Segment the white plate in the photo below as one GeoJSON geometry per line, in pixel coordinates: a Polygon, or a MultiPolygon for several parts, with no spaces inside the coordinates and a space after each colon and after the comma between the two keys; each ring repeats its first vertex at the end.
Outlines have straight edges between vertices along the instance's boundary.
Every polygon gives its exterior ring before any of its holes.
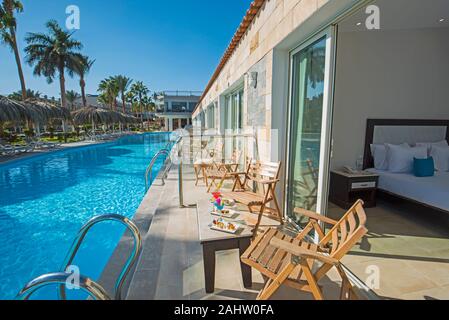
{"type": "Polygon", "coordinates": [[[211,212],[211,215],[227,218],[233,218],[234,216],[235,215],[239,213],[234,210],[230,209],[224,209],[229,211],[229,213],[228,214],[224,214],[220,213],[215,210],[211,212]]]}
{"type": "MultiPolygon", "coordinates": [[[[235,230],[233,230],[233,231],[226,228],[227,229],[222,229],[218,227],[212,223],[210,226],[211,229],[217,231],[219,231],[231,234],[235,234],[243,227],[240,225],[235,223],[231,223],[235,226],[235,230]]],[[[223,223],[228,224],[231,222],[226,222],[226,221],[223,223]]]]}

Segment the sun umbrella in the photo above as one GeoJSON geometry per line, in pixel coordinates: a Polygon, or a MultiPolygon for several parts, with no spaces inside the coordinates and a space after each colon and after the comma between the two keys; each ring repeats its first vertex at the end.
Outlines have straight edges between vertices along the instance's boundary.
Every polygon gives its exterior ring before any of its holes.
{"type": "Polygon", "coordinates": [[[13,122],[32,121],[40,119],[41,117],[40,113],[33,109],[29,109],[25,107],[22,103],[18,102],[3,96],[0,96],[0,122],[4,122],[8,121],[13,122]]]}
{"type": "Polygon", "coordinates": [[[27,100],[25,103],[26,107],[33,108],[42,115],[43,122],[47,122],[50,120],[55,119],[59,119],[65,121],[71,121],[71,116],[70,111],[66,108],[56,106],[48,102],[41,100],[27,100]]]}
{"type": "Polygon", "coordinates": [[[106,124],[111,122],[111,116],[108,110],[103,109],[99,108],[90,107],[86,107],[78,110],[72,113],[73,122],[78,125],[89,124],[106,124]]]}

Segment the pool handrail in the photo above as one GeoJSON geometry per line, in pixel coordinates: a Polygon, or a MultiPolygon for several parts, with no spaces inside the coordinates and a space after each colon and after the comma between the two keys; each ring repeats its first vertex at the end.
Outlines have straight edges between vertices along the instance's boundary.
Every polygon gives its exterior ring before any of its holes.
{"type": "MultiPolygon", "coordinates": [[[[128,258],[115,284],[115,300],[122,300],[122,291],[125,280],[132,268],[135,264],[141,253],[142,249],[142,238],[137,226],[129,218],[115,214],[111,214],[109,215],[103,215],[94,217],[82,227],[74,241],[61,269],[65,272],[72,264],[80,247],[82,244],[87,234],[93,226],[106,221],[118,222],[122,224],[131,232],[134,241],[134,245],[132,253],[128,258]]],[[[65,286],[60,286],[59,294],[59,298],[66,301],[65,286]]]]}
{"type": "MultiPolygon", "coordinates": [[[[165,148],[158,151],[158,152],[153,158],[146,170],[145,175],[145,189],[146,193],[148,191],[150,186],[149,183],[152,179],[152,174],[153,168],[157,160],[160,156],[164,155],[167,157],[165,162],[167,162],[167,158],[168,160],[170,155],[170,150],[165,148]]],[[[165,170],[163,175],[162,176],[162,184],[164,185],[165,184],[165,180],[166,171],[168,170],[165,170]]]]}
{"type": "MultiPolygon", "coordinates": [[[[73,273],[55,273],[43,275],[29,282],[19,293],[16,297],[16,300],[29,300],[32,295],[37,291],[44,287],[55,284],[60,285],[65,285],[70,282],[73,277],[73,273]]],[[[83,291],[87,293],[90,297],[96,300],[111,300],[105,289],[97,283],[86,277],[80,275],[78,288],[83,291]]]]}

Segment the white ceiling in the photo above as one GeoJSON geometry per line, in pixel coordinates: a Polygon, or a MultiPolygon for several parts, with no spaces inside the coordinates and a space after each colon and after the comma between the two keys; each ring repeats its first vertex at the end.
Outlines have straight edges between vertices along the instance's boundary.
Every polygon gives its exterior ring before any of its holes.
{"type": "MultiPolygon", "coordinates": [[[[381,30],[390,30],[413,29],[449,27],[449,0],[377,0],[372,3],[380,7],[380,16],[381,30]],[[445,22],[440,22],[439,19],[445,19],[445,22]]],[[[365,7],[349,17],[339,24],[339,29],[341,32],[362,31],[368,31],[365,26],[365,22],[368,16],[365,12],[365,7]],[[362,23],[358,27],[357,23],[362,23]]]]}

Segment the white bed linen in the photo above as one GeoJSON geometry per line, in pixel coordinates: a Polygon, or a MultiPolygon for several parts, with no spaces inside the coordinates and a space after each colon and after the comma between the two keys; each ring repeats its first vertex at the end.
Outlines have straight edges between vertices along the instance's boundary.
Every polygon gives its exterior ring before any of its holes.
{"type": "Polygon", "coordinates": [[[441,209],[449,212],[449,172],[436,172],[434,177],[428,177],[420,178],[416,177],[412,174],[404,173],[393,173],[370,168],[368,171],[379,175],[379,189],[383,190],[441,209]]]}

